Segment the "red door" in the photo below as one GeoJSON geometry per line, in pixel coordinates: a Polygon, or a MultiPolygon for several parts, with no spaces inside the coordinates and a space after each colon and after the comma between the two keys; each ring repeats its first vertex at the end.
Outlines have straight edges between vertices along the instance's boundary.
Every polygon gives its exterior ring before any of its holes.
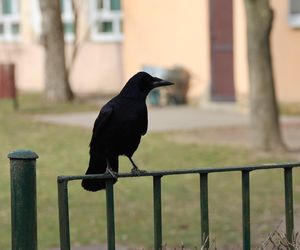
{"type": "Polygon", "coordinates": [[[232,0],[209,0],[210,6],[210,30],[211,52],[211,99],[214,101],[235,101],[233,57],[233,7],[232,0]]]}

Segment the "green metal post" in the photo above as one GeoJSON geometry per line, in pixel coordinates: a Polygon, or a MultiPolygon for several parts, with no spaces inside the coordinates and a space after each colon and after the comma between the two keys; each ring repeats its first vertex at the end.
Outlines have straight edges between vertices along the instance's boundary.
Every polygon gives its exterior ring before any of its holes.
{"type": "Polygon", "coordinates": [[[204,250],[205,249],[209,249],[209,222],[208,203],[208,174],[206,173],[202,173],[204,174],[200,174],[200,196],[201,216],[201,244],[204,250]]]}
{"type": "Polygon", "coordinates": [[[36,160],[39,156],[35,153],[28,150],[19,150],[9,153],[8,157],[10,161],[11,196],[11,216],[12,230],[11,228],[12,236],[12,250],[37,250],[37,214],[36,191],[36,160]]]}
{"type": "Polygon", "coordinates": [[[154,249],[157,250],[161,250],[162,248],[162,221],[161,202],[161,176],[154,176],[153,179],[153,194],[154,214],[154,249]]]}
{"type": "Polygon", "coordinates": [[[68,196],[68,181],[64,180],[60,180],[59,177],[57,181],[58,187],[58,196],[59,216],[59,221],[60,241],[60,246],[61,250],[69,250],[71,249],[70,244],[70,238],[69,217],[68,196]]]}
{"type": "Polygon", "coordinates": [[[106,203],[107,223],[107,242],[108,250],[115,250],[115,230],[114,211],[114,192],[113,188],[114,180],[112,179],[107,179],[106,182],[106,203]]]}
{"type": "Polygon", "coordinates": [[[250,228],[250,186],[249,175],[249,171],[242,171],[242,206],[243,226],[243,249],[246,250],[250,250],[251,248],[250,228]]]}
{"type": "Polygon", "coordinates": [[[285,195],[285,211],[286,231],[286,235],[287,239],[290,244],[290,248],[293,249],[292,245],[293,241],[294,225],[293,205],[293,182],[292,177],[293,179],[292,172],[292,168],[285,168],[284,171],[284,175],[285,195]]]}

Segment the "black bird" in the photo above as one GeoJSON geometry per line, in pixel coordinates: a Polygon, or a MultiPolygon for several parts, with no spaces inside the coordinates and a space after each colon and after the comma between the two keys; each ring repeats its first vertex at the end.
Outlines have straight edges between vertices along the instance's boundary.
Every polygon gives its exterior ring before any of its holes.
{"type": "MultiPolygon", "coordinates": [[[[173,83],[152,76],[145,72],[140,72],[131,77],[119,94],[113,98],[102,107],[98,116],[95,121],[89,150],[90,156],[89,165],[85,175],[94,174],[110,173],[114,177],[116,183],[116,174],[118,171],[118,156],[123,155],[127,156],[132,164],[132,172],[138,174],[141,172],[132,159],[132,156],[136,150],[140,142],[142,136],[146,134],[148,125],[148,119],[146,102],[146,98],[149,92],[156,87],[172,85],[173,83]]],[[[82,181],[82,187],[89,191],[97,191],[105,188],[105,180],[97,179],[90,180],[86,179],[82,181]]]]}

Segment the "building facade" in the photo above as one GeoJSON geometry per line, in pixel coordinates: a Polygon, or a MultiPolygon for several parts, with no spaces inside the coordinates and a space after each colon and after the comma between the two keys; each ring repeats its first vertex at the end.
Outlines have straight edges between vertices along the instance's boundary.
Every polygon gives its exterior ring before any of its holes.
{"type": "MultiPolygon", "coordinates": [[[[244,0],[191,0],[187,1],[177,0],[75,0],[78,12],[78,27],[77,32],[80,45],[74,69],[71,76],[71,84],[74,91],[78,93],[114,93],[118,91],[129,77],[146,66],[169,68],[180,66],[189,71],[191,76],[188,94],[189,99],[195,102],[235,102],[242,105],[248,101],[249,91],[245,13],[244,0]]],[[[41,41],[41,17],[38,0],[0,0],[0,63],[14,63],[16,67],[16,81],[19,89],[39,91],[43,90],[43,63],[44,53],[41,41]]],[[[300,0],[294,0],[285,1],[279,0],[269,0],[275,12],[272,35],[272,48],[274,69],[278,100],[282,102],[300,102],[300,82],[298,60],[300,56],[300,0]]],[[[71,53],[75,35],[74,28],[74,11],[72,5],[72,0],[61,0],[62,18],[64,26],[67,56],[71,53]]]]}

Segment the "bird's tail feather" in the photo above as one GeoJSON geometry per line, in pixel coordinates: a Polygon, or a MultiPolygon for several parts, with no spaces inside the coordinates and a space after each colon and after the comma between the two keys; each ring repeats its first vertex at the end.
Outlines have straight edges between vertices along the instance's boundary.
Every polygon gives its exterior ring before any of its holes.
{"type": "MultiPolygon", "coordinates": [[[[101,174],[105,173],[107,166],[107,162],[105,157],[103,156],[99,156],[99,154],[96,158],[91,156],[88,169],[87,168],[86,175],[93,174],[101,174]]],[[[84,179],[81,184],[84,189],[86,190],[95,192],[100,190],[105,189],[106,185],[105,184],[105,180],[103,179],[84,179]]],[[[108,160],[111,168],[114,172],[118,172],[118,156],[114,156],[116,157],[110,157],[108,160]]],[[[115,178],[114,183],[117,181],[115,178]]]]}

